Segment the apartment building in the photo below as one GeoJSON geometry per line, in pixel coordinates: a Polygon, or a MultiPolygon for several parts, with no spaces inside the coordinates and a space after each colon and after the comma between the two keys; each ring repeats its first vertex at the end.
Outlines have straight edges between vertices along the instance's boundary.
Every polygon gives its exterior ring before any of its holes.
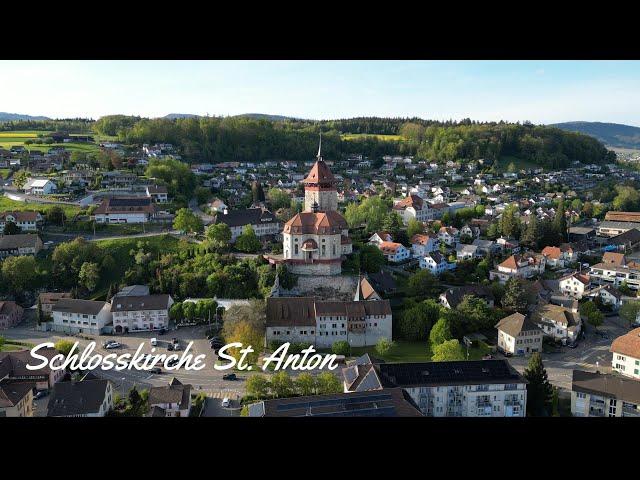
{"type": "Polygon", "coordinates": [[[174,302],[171,296],[166,294],[144,295],[139,296],[118,294],[114,296],[111,302],[110,310],[113,320],[113,325],[115,333],[126,333],[140,331],[145,331],[167,329],[169,325],[169,310],[174,302]]]}
{"type": "Polygon", "coordinates": [[[538,326],[524,315],[517,312],[500,320],[495,326],[498,331],[498,347],[501,351],[510,353],[514,355],[527,355],[537,352],[542,352],[543,332],[538,326]]]}
{"type": "Polygon", "coordinates": [[[110,304],[106,302],[76,299],[64,298],[58,300],[52,308],[53,322],[53,330],[58,332],[75,334],[76,333],[85,333],[97,335],[103,333],[105,326],[112,323],[112,315],[110,311],[110,304]]]}
{"type": "Polygon", "coordinates": [[[574,370],[572,377],[571,408],[572,415],[578,417],[640,417],[640,382],[615,375],[574,370]]]}
{"type": "Polygon", "coordinates": [[[622,375],[638,380],[640,380],[640,328],[635,328],[626,334],[616,338],[612,343],[610,349],[612,353],[612,369],[622,375]]]}
{"type": "Polygon", "coordinates": [[[381,363],[365,355],[350,363],[342,372],[345,392],[379,391],[388,388],[403,388],[425,416],[444,417],[522,417],[526,416],[527,381],[505,360],[460,361],[411,363],[381,363]]]}
{"type": "Polygon", "coordinates": [[[618,288],[624,282],[630,289],[635,290],[640,289],[640,269],[635,266],[625,265],[619,265],[612,263],[605,263],[601,262],[590,267],[589,272],[589,276],[592,283],[600,285],[608,284],[618,288]]]}
{"type": "Polygon", "coordinates": [[[386,388],[382,391],[369,391],[354,393],[343,393],[265,400],[248,405],[249,417],[344,417],[419,417],[423,416],[413,401],[402,388],[386,388]]]}
{"type": "Polygon", "coordinates": [[[70,292],[41,292],[38,297],[42,310],[42,312],[47,315],[52,315],[52,311],[53,307],[60,299],[67,298],[73,298],[70,292]]]}

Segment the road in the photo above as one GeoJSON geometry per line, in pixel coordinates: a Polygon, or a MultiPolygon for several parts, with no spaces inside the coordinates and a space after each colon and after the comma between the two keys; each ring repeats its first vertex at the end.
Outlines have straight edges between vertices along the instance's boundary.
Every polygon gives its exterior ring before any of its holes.
{"type": "MultiPolygon", "coordinates": [[[[593,327],[588,326],[585,338],[579,342],[578,346],[574,349],[562,346],[558,353],[543,353],[542,358],[550,383],[563,389],[571,390],[572,370],[598,371],[610,374],[612,355],[609,351],[611,343],[615,338],[628,332],[629,330],[621,319],[616,317],[606,317],[603,325],[597,329],[609,337],[604,338],[594,333],[593,327]]],[[[522,374],[530,360],[526,357],[510,357],[509,362],[522,374]]]]}
{"type": "Polygon", "coordinates": [[[201,218],[205,226],[214,222],[214,217],[210,215],[204,213],[200,208],[197,202],[197,199],[193,198],[189,202],[189,207],[194,214],[201,218]]]}
{"type": "MultiPolygon", "coordinates": [[[[193,341],[191,352],[194,357],[200,354],[205,354],[205,368],[199,371],[189,371],[182,369],[168,371],[163,369],[163,374],[152,374],[148,371],[130,370],[117,371],[113,370],[105,371],[98,369],[93,373],[113,381],[118,392],[125,395],[131,387],[144,388],[167,385],[174,376],[183,383],[192,385],[195,393],[204,392],[213,398],[227,397],[237,399],[244,395],[246,373],[237,373],[238,381],[226,381],[221,378],[227,372],[212,368],[217,358],[213,353],[205,336],[206,327],[187,327],[170,331],[164,336],[149,332],[135,333],[124,335],[109,335],[91,336],[97,343],[95,353],[105,354],[114,352],[118,354],[129,353],[133,354],[141,343],[143,346],[142,352],[146,354],[172,354],[165,349],[173,337],[178,338],[184,349],[189,341],[193,341]],[[106,350],[101,346],[106,339],[119,341],[124,346],[116,350],[106,350]],[[158,339],[158,347],[152,351],[150,340],[153,336],[158,339]]],[[[49,341],[54,343],[62,339],[78,342],[81,350],[89,344],[90,340],[53,332],[45,332],[35,331],[33,320],[26,320],[16,327],[3,331],[3,336],[8,339],[19,340],[35,344],[49,341]]],[[[182,356],[182,350],[175,353],[182,356]]]]}

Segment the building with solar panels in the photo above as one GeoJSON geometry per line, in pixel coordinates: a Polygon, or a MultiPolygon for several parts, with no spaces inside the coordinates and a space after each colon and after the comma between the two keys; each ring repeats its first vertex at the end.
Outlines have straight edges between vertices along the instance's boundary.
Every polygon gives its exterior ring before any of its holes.
{"type": "Polygon", "coordinates": [[[257,402],[248,406],[249,416],[254,417],[419,417],[423,416],[411,398],[402,388],[395,388],[382,391],[376,391],[322,395],[276,399],[257,402]]]}
{"type": "Polygon", "coordinates": [[[522,417],[526,416],[527,380],[521,375],[505,360],[456,361],[446,362],[400,363],[384,363],[365,355],[350,363],[343,371],[344,392],[359,392],[384,391],[395,388],[402,388],[411,398],[425,416],[446,417],[522,417]]]}
{"type": "Polygon", "coordinates": [[[156,215],[157,211],[152,199],[148,197],[106,197],[101,203],[94,212],[94,218],[97,223],[114,224],[122,224],[145,223],[151,221],[156,215]]]}

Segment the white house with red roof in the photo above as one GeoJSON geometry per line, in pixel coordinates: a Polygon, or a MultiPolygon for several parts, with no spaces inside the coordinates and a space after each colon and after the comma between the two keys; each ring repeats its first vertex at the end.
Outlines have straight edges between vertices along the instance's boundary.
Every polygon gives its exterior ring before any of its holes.
{"type": "Polygon", "coordinates": [[[439,241],[443,242],[449,246],[455,246],[459,242],[460,234],[459,230],[454,227],[448,227],[444,226],[439,229],[438,236],[439,241]]]}
{"type": "Polygon", "coordinates": [[[511,277],[520,278],[530,278],[544,272],[546,264],[546,258],[540,254],[529,254],[525,255],[512,255],[499,264],[496,269],[490,272],[490,280],[498,279],[502,283],[506,283],[511,277]]]}
{"type": "Polygon", "coordinates": [[[582,298],[586,291],[590,289],[591,284],[589,275],[580,273],[573,273],[560,278],[558,283],[559,289],[563,294],[579,300],[582,298]]]}
{"type": "Polygon", "coordinates": [[[440,242],[437,235],[430,233],[425,234],[416,234],[412,236],[410,240],[411,246],[411,252],[414,257],[421,257],[431,252],[439,250],[439,244],[440,242]]]}
{"type": "Polygon", "coordinates": [[[378,246],[381,251],[387,260],[392,263],[398,263],[406,260],[410,258],[410,250],[405,247],[402,244],[393,242],[383,242],[378,246]]]}

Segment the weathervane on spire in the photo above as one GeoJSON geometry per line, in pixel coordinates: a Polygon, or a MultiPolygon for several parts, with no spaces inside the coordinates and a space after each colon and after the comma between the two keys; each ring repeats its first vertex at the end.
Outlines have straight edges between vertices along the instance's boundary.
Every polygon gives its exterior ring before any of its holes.
{"type": "Polygon", "coordinates": [[[322,140],[322,132],[320,132],[319,149],[318,148],[317,158],[319,160],[317,161],[322,160],[321,152],[322,140]]]}

